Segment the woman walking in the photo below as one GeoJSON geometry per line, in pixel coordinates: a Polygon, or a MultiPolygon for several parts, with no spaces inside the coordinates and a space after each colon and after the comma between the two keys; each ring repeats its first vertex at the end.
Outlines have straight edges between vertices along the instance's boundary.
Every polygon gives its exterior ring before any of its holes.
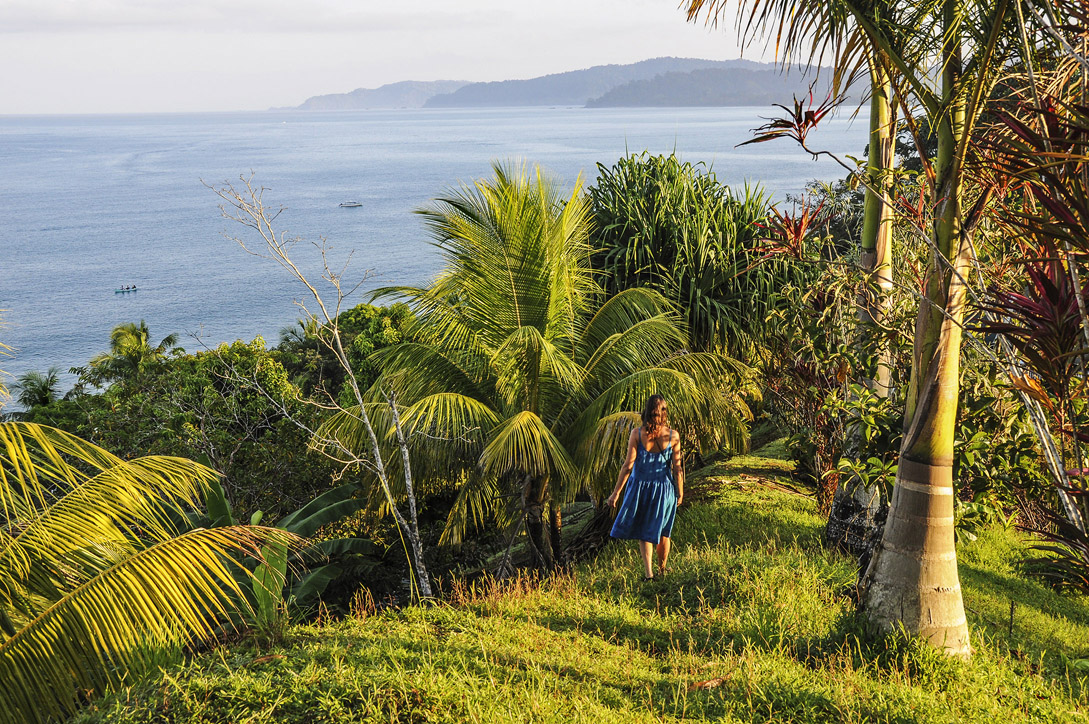
{"type": "Polygon", "coordinates": [[[642,415],[642,425],[634,430],[629,437],[627,457],[618,477],[616,486],[606,502],[615,508],[622,492],[626,488],[611,533],[616,538],[638,540],[645,573],[644,580],[654,580],[653,556],[657,553],[658,575],[664,575],[670,550],[670,538],[677,507],[683,499],[683,473],[679,434],[668,427],[668,407],[663,395],[654,394],[649,397],[642,415]]]}

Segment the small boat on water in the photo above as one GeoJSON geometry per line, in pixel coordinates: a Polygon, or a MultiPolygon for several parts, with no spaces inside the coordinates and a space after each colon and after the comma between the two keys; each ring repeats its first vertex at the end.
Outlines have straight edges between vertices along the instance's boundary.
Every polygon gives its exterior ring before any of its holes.
{"type": "Polygon", "coordinates": [[[135,293],[139,290],[134,286],[130,288],[115,289],[115,294],[135,293]]]}
{"type": "Polygon", "coordinates": [[[362,203],[358,201],[352,200],[348,201],[342,202],[338,205],[343,208],[352,208],[361,207],[362,203]]]}

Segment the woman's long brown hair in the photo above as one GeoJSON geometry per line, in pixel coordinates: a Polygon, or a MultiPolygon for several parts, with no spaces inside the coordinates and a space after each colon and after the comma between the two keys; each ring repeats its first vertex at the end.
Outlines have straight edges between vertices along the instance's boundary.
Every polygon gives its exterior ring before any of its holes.
{"type": "Polygon", "coordinates": [[[657,422],[655,413],[660,405],[665,403],[665,398],[660,394],[653,394],[648,398],[641,416],[642,422],[648,437],[657,433],[662,425],[666,423],[668,419],[663,419],[661,423],[657,422]]]}

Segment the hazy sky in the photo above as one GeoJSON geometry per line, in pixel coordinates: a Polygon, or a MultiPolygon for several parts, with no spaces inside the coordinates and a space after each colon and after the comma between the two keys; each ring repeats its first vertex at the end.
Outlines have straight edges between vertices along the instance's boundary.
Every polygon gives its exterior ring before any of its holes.
{"type": "Polygon", "coordinates": [[[312,95],[347,91],[402,80],[462,79],[475,81],[530,77],[608,63],[625,63],[664,55],[721,59],[739,57],[733,31],[686,23],[678,0],[223,0],[0,0],[0,114],[138,112],[259,109],[298,104],[312,95]]]}

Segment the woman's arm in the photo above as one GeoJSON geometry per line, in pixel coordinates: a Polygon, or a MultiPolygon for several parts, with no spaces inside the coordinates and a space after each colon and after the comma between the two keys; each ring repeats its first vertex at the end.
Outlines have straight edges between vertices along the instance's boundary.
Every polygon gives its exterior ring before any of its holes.
{"type": "Polygon", "coordinates": [[[638,427],[630,433],[628,444],[627,455],[625,462],[620,471],[615,488],[606,500],[606,504],[612,507],[616,507],[620,494],[629,478],[637,456],[636,445],[638,438],[638,427]]]}
{"type": "Polygon", "coordinates": [[[672,464],[673,476],[677,494],[677,504],[679,505],[683,502],[684,490],[684,478],[683,459],[681,449],[681,443],[679,434],[676,430],[672,430],[672,464]]]}

